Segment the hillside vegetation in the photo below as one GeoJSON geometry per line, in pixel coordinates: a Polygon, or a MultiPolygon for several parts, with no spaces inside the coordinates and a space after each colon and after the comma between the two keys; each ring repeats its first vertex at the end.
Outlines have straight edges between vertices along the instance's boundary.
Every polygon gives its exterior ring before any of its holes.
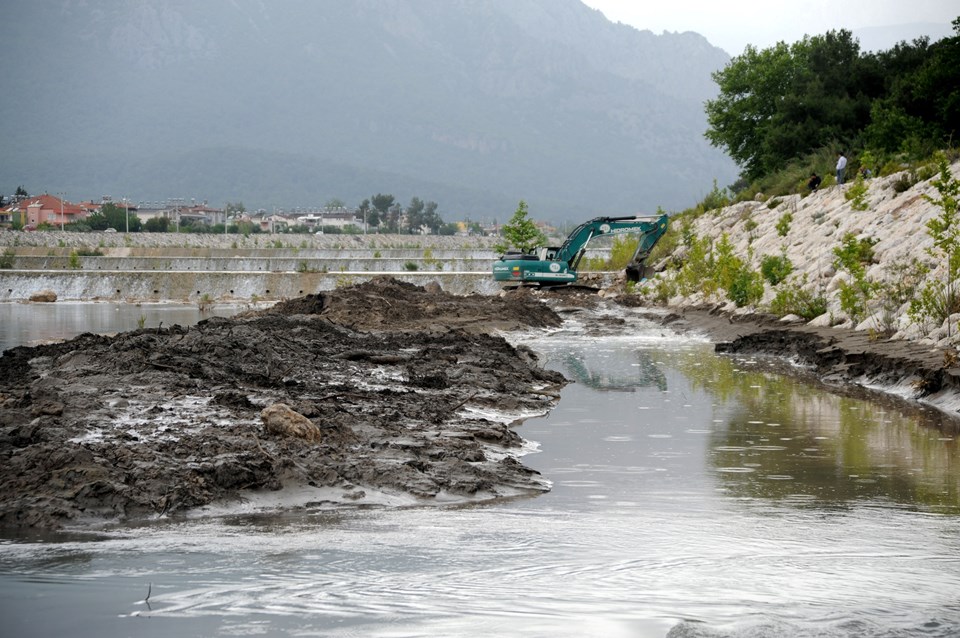
{"type": "Polygon", "coordinates": [[[804,182],[812,169],[831,176],[836,152],[843,151],[852,159],[848,175],[861,163],[877,174],[899,170],[899,161],[921,159],[954,142],[960,125],[960,17],[953,24],[956,35],[932,44],[924,38],[877,53],[863,53],[849,31],[833,31],[789,45],[782,43],[759,51],[751,47],[713,75],[721,94],[705,104],[710,127],[705,135],[715,145],[725,150],[741,166],[743,179],[736,190],[750,191],[749,184],[798,165],[806,170],[799,176],[804,182]]]}
{"type": "Polygon", "coordinates": [[[960,298],[960,178],[960,154],[952,146],[960,119],[960,18],[953,23],[957,35],[932,44],[924,40],[901,44],[885,53],[862,55],[848,32],[831,33],[760,51],[749,48],[716,75],[722,96],[706,105],[712,127],[707,136],[730,153],[742,168],[742,180],[731,189],[714,188],[699,205],[671,217],[671,229],[653,254],[663,272],[637,290],[650,299],[676,306],[720,304],[730,311],[771,313],[824,326],[853,327],[889,337],[929,339],[942,345],[959,344],[960,298]],[[839,186],[832,172],[838,149],[848,153],[847,182],[839,186]],[[813,170],[825,176],[820,189],[810,192],[805,182],[813,170]]]}

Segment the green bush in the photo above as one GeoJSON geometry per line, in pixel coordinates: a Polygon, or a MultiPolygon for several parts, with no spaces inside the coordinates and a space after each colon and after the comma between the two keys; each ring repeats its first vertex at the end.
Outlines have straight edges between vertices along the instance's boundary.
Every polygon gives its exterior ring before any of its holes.
{"type": "Polygon", "coordinates": [[[717,286],[713,277],[714,267],[713,256],[711,248],[711,241],[709,237],[700,238],[693,236],[690,241],[683,266],[680,269],[675,280],[679,293],[686,296],[698,291],[711,296],[716,290],[717,286]]]}
{"type": "Polygon", "coordinates": [[[792,273],[793,269],[792,262],[783,254],[781,255],[767,255],[762,258],[761,263],[761,273],[764,279],[772,286],[776,286],[786,279],[792,273]]]}
{"type": "Polygon", "coordinates": [[[792,212],[787,211],[779,219],[776,225],[776,229],[780,237],[786,237],[789,232],[790,225],[793,220],[792,212]]]}
{"type": "Polygon", "coordinates": [[[727,291],[728,297],[739,307],[741,307],[759,302],[763,295],[763,281],[759,273],[752,271],[743,266],[736,274],[727,291]]]}
{"type": "MultiPolygon", "coordinates": [[[[778,316],[797,315],[808,321],[826,313],[828,305],[826,297],[822,295],[816,295],[796,284],[785,284],[779,287],[776,295],[770,305],[770,312],[778,316]]],[[[802,283],[806,283],[805,276],[802,283]]]]}
{"type": "Polygon", "coordinates": [[[858,211],[866,211],[869,207],[866,198],[868,188],[862,175],[857,173],[856,179],[844,194],[846,200],[851,202],[852,209],[858,211]]]}
{"type": "Polygon", "coordinates": [[[922,325],[932,322],[941,323],[952,314],[960,312],[960,243],[960,181],[951,175],[949,160],[945,154],[941,153],[937,155],[937,179],[931,182],[938,192],[939,198],[924,194],[924,199],[940,208],[940,215],[926,222],[928,233],[933,240],[933,247],[926,250],[928,254],[946,265],[944,280],[933,280],[927,281],[918,298],[913,300],[908,314],[915,323],[922,325]]]}

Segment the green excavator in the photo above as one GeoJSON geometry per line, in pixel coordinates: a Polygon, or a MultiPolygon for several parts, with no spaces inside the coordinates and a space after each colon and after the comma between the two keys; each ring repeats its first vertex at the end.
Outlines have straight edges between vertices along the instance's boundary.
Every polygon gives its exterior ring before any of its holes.
{"type": "Polygon", "coordinates": [[[571,232],[561,247],[537,247],[527,252],[507,252],[493,266],[492,272],[496,281],[518,284],[536,284],[542,286],[569,284],[577,281],[577,268],[586,250],[587,245],[593,238],[606,235],[640,234],[638,246],[626,269],[627,279],[631,281],[640,281],[645,275],[644,263],[659,240],[666,232],[668,225],[668,215],[657,216],[599,217],[583,223],[571,232]]]}

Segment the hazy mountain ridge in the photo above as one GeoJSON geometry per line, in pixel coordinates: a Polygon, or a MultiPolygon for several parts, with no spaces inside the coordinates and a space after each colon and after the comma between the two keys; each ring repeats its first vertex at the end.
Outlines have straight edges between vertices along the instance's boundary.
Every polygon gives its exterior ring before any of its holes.
{"type": "Polygon", "coordinates": [[[414,194],[441,202],[441,210],[508,215],[519,198],[526,198],[537,217],[567,218],[689,205],[717,176],[723,184],[733,180],[735,166],[704,141],[702,102],[715,91],[709,74],[729,59],[696,33],[658,36],[613,23],[575,0],[455,0],[320,2],[293,0],[277,6],[254,0],[212,0],[208,2],[127,0],[67,0],[54,4],[19,1],[0,10],[21,26],[13,39],[17,55],[0,62],[0,69],[13,85],[40,85],[42,95],[68,95],[63,102],[39,99],[29,107],[6,94],[0,103],[4,138],[19,151],[0,165],[0,193],[19,184],[92,196],[90,188],[145,199],[181,196],[244,200],[249,205],[313,205],[335,196],[352,203],[387,186],[364,181],[371,176],[400,185],[391,190],[403,201],[414,194]],[[277,169],[271,180],[269,163],[252,162],[268,173],[254,183],[227,179],[241,149],[275,159],[277,169]],[[296,184],[288,168],[298,164],[329,172],[316,176],[314,186],[296,184]],[[49,48],[38,48],[30,30],[43,24],[49,48]],[[212,149],[222,149],[223,166],[211,164],[212,149]]]}

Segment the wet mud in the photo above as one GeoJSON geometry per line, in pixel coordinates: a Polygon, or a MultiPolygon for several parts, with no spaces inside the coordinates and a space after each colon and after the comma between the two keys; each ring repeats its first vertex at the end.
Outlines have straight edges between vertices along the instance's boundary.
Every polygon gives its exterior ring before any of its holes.
{"type": "Polygon", "coordinates": [[[561,318],[532,295],[458,297],[388,279],[377,279],[361,285],[281,303],[267,311],[230,318],[212,318],[190,328],[175,326],[133,331],[113,336],[83,335],[66,343],[8,349],[0,359],[0,527],[44,529],[185,516],[213,505],[228,507],[275,494],[278,502],[294,507],[465,502],[546,491],[550,484],[520,462],[524,443],[512,426],[524,418],[549,411],[566,381],[560,374],[542,368],[532,350],[511,345],[494,331],[559,326],[561,318]],[[294,502],[280,496],[296,492],[294,502]]]}

